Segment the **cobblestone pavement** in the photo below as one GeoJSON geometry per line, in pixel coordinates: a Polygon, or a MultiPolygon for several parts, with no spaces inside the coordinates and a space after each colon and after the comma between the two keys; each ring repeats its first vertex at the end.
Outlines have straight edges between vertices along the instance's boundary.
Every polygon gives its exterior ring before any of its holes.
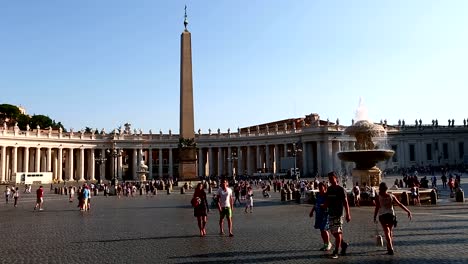
{"type": "Polygon", "coordinates": [[[436,205],[410,206],[415,216],[412,222],[401,209],[396,209],[399,222],[395,232],[395,256],[387,256],[385,248],[375,246],[376,225],[372,221],[373,207],[351,208],[352,221],[345,225],[345,240],[350,241],[349,254],[336,260],[331,259],[318,249],[322,246],[319,231],[313,229],[313,219],[307,217],[311,206],[307,204],[280,203],[278,193],[272,192],[272,198],[260,198],[261,192],[256,190],[254,212],[246,214],[240,206],[234,210],[234,237],[220,236],[218,226],[218,212],[210,212],[206,238],[199,237],[193,210],[189,204],[191,194],[174,193],[170,195],[161,193],[151,199],[144,196],[122,198],[97,196],[92,198],[92,209],[88,212],[79,212],[75,203],[69,203],[66,197],[47,193],[45,199],[45,210],[41,212],[33,211],[34,199],[32,195],[22,195],[18,208],[0,203],[0,227],[2,231],[2,242],[0,248],[0,263],[283,263],[468,263],[468,204],[455,202],[443,196],[442,202],[436,205]]]}

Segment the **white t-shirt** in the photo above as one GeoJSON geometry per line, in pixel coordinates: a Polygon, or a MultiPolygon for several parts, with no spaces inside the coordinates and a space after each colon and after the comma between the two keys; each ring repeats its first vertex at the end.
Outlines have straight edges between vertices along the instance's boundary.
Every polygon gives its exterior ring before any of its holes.
{"type": "Polygon", "coordinates": [[[217,193],[221,207],[230,207],[231,205],[232,194],[232,190],[228,187],[225,192],[223,189],[224,188],[219,188],[217,193]]]}

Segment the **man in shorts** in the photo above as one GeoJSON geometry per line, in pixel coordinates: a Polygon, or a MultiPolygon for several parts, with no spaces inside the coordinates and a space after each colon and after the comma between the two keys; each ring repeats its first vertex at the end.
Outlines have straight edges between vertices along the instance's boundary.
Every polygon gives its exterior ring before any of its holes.
{"type": "Polygon", "coordinates": [[[224,234],[224,218],[226,217],[227,218],[229,233],[229,237],[233,237],[232,228],[232,213],[234,206],[233,204],[234,202],[232,191],[228,186],[228,183],[226,179],[221,180],[221,185],[217,192],[218,202],[218,207],[220,214],[219,227],[220,225],[220,234],[224,234]]]}
{"type": "Polygon", "coordinates": [[[44,209],[42,208],[43,202],[43,187],[42,184],[36,192],[36,199],[37,197],[36,205],[35,205],[34,209],[35,211],[38,207],[40,212],[41,211],[44,209]]]}
{"type": "Polygon", "coordinates": [[[335,248],[331,256],[334,260],[338,258],[338,251],[341,246],[341,254],[342,256],[346,255],[346,251],[349,244],[343,241],[343,207],[345,210],[346,216],[346,220],[348,223],[351,219],[349,207],[347,198],[347,194],[344,188],[338,185],[338,177],[335,172],[331,172],[327,174],[331,185],[328,188],[326,194],[325,208],[328,208],[329,220],[329,229],[335,238],[335,248]]]}

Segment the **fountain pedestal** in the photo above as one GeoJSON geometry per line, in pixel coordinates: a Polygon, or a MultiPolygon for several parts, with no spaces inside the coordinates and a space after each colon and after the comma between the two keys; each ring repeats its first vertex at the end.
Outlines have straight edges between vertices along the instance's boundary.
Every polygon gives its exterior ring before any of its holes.
{"type": "Polygon", "coordinates": [[[356,168],[352,170],[353,181],[353,185],[355,185],[357,181],[361,187],[365,182],[368,186],[377,186],[380,184],[381,180],[381,170],[376,167],[372,167],[374,168],[363,170],[365,169],[356,169],[356,168]]]}

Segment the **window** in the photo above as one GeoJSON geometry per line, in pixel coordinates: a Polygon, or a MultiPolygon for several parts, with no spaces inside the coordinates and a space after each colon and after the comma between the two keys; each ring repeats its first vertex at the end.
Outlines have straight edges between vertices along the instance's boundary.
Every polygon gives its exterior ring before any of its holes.
{"type": "Polygon", "coordinates": [[[449,158],[448,151],[448,143],[443,143],[443,159],[447,159],[449,158]]]}
{"type": "Polygon", "coordinates": [[[427,160],[431,160],[433,159],[432,156],[432,144],[430,143],[428,144],[426,144],[426,154],[427,160]]]}
{"type": "Polygon", "coordinates": [[[392,145],[391,147],[394,152],[395,152],[393,156],[392,157],[392,162],[398,162],[397,153],[397,145],[392,145]]]}
{"type": "Polygon", "coordinates": [[[415,146],[414,144],[410,144],[409,147],[409,157],[410,161],[414,162],[415,160],[415,146]]]}

